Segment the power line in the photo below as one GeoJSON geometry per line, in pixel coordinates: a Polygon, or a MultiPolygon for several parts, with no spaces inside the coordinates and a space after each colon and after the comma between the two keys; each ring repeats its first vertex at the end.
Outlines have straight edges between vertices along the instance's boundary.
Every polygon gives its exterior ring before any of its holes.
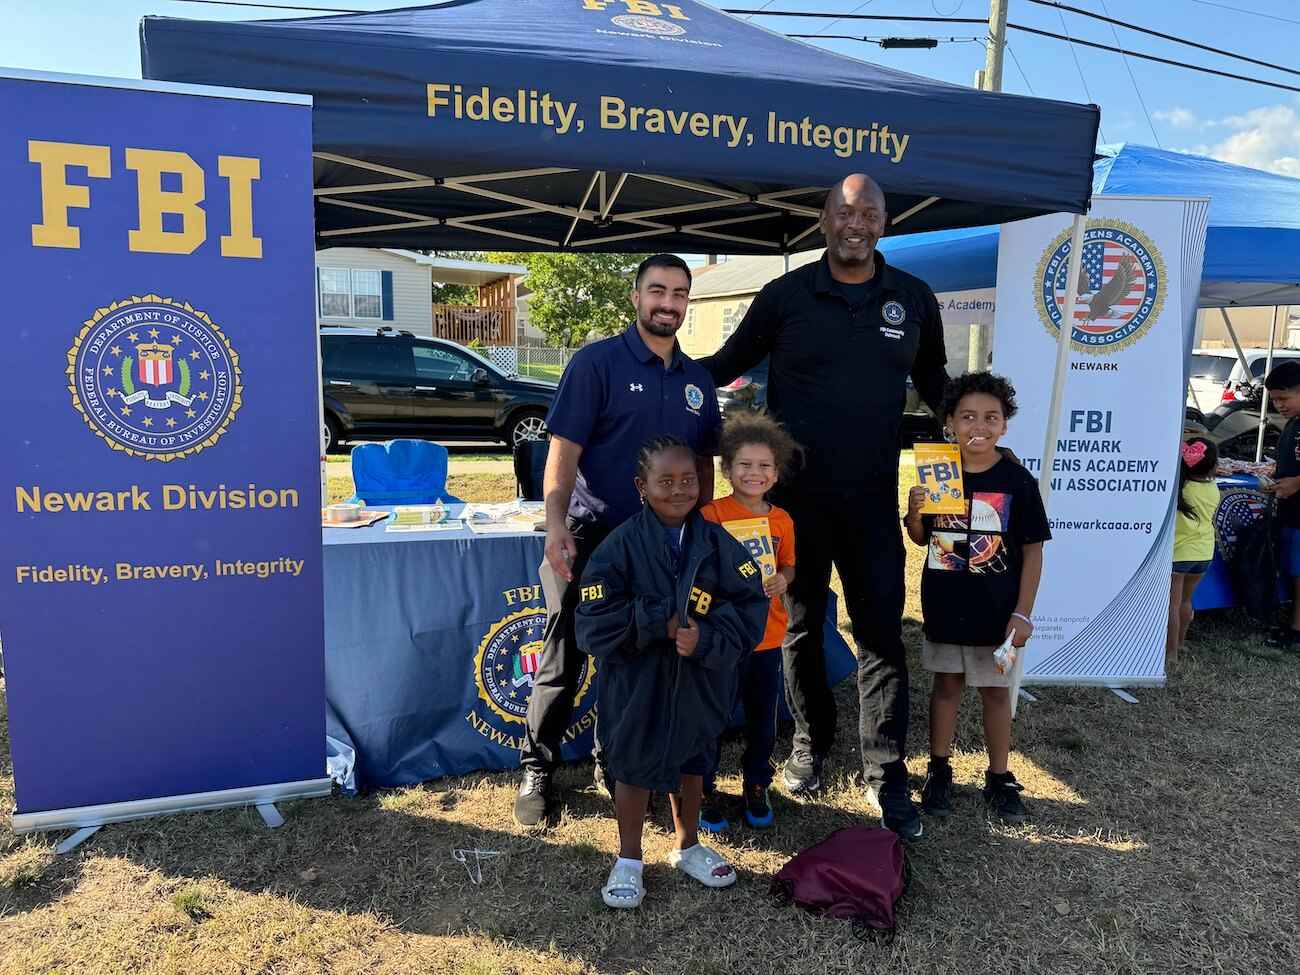
{"type": "MultiPolygon", "coordinates": [[[[1051,0],[1028,0],[1029,3],[1057,9],[1059,15],[1062,10],[1112,25],[1112,34],[1116,25],[1120,26],[1132,31],[1248,63],[1300,76],[1300,71],[1196,42],[1159,31],[1112,18],[1108,15],[1100,15],[1087,10],[1051,0]]],[[[1118,36],[1115,43],[1119,44],[1118,36]]]]}
{"type": "Polygon", "coordinates": [[[1293,24],[1300,24],[1300,20],[1296,20],[1262,12],[1234,7],[1226,4],[1214,2],[1211,0],[1192,0],[1192,2],[1228,10],[1235,13],[1246,14],[1293,24]]]}
{"type": "Polygon", "coordinates": [[[1009,42],[1004,45],[1007,53],[1011,55],[1012,60],[1020,74],[1030,94],[1035,95],[1031,85],[1012,48],[1009,42]]]}
{"type": "MultiPolygon", "coordinates": [[[[1143,97],[1128,60],[1127,55],[1123,55],[1122,58],[1132,84],[1154,140],[1158,148],[1163,148],[1154,127],[1143,97]]],[[[1111,31],[1117,45],[1122,47],[1113,23],[1111,31]]],[[[1105,0],[1100,0],[1104,11],[1108,16],[1108,11],[1105,0]]]]}
{"type": "Polygon", "coordinates": [[[801,11],[770,11],[764,8],[760,10],[725,8],[721,12],[740,15],[761,13],[765,16],[843,20],[882,20],[904,22],[935,22],[961,24],[987,24],[987,18],[960,18],[936,16],[899,16],[875,14],[845,13],[821,13],[801,11]]]}
{"type": "MultiPolygon", "coordinates": [[[[866,35],[864,36],[855,36],[849,39],[872,43],[878,43],[883,40],[896,39],[932,40],[941,43],[983,43],[985,38],[964,36],[913,38],[900,38],[896,35],[866,35]]],[[[828,35],[820,34],[789,34],[784,36],[794,39],[844,39],[843,35],[828,35]]]]}
{"type": "Polygon", "coordinates": [[[236,2],[236,0],[166,0],[166,2],[181,3],[187,3],[280,10],[307,12],[337,13],[344,14],[374,12],[365,10],[283,5],[274,3],[242,2],[236,2]]]}
{"type": "MultiPolygon", "coordinates": [[[[1065,33],[1066,38],[1069,43],[1069,48],[1073,59],[1086,96],[1090,104],[1096,104],[1092,97],[1075,48],[1072,40],[1069,36],[1068,30],[1065,24],[1063,15],[1058,9],[1058,15],[1062,25],[1062,29],[1065,33]]],[[[1101,125],[1099,121],[1099,132],[1103,142],[1107,141],[1101,131],[1101,125]]]]}
{"type": "Polygon", "coordinates": [[[1009,23],[1007,27],[1031,34],[1066,41],[1070,43],[1129,56],[1199,72],[1292,92],[1300,92],[1300,87],[1219,70],[1200,65],[1195,65],[1130,50],[1126,52],[1120,48],[1033,28],[1023,25],[1009,23]]]}

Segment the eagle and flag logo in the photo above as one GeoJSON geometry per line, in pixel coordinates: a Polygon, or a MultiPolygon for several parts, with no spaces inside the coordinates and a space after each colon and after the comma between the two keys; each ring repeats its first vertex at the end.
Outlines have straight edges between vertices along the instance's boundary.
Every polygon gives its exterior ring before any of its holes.
{"type": "MultiPolygon", "coordinates": [[[[1078,280],[1078,297],[1071,329],[1071,343],[1075,349],[1093,355],[1104,355],[1128,347],[1141,339],[1159,317],[1165,299],[1166,275],[1162,257],[1147,236],[1133,224],[1110,219],[1088,221],[1085,231],[1080,274],[1078,280]]],[[[1056,337],[1062,322],[1068,280],[1071,233],[1068,228],[1052,240],[1044,252],[1035,275],[1039,318],[1051,334],[1056,337]]]]}

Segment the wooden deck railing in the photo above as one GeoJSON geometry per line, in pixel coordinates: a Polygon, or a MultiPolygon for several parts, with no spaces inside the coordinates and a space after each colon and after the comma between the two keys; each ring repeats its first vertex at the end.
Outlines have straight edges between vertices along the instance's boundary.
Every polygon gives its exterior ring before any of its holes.
{"type": "Polygon", "coordinates": [[[434,336],[448,339],[466,345],[476,339],[489,346],[506,346],[515,344],[515,309],[508,305],[493,305],[481,307],[432,304],[432,327],[434,336]]]}

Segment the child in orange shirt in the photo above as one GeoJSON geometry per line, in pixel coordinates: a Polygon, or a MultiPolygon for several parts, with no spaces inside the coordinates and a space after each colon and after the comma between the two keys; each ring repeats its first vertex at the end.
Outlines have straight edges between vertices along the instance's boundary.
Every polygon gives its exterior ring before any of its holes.
{"type": "MultiPolygon", "coordinates": [[[[776,737],[777,706],[782,669],[780,648],[787,629],[787,613],[782,597],[795,573],[794,527],[790,514],[766,501],[764,496],[776,485],[780,472],[789,468],[799,447],[784,428],[765,415],[755,414],[728,420],[720,437],[721,471],[732,485],[733,495],[715,500],[701,509],[703,517],[723,526],[743,543],[764,573],[764,591],[771,601],[766,630],[758,648],[738,665],[738,700],[744,707],[746,745],[742,758],[745,821],[753,828],[768,828],[774,820],[768,792],[774,771],[772,758],[776,737]]],[[[712,770],[705,778],[699,826],[708,832],[721,832],[730,826],[716,801],[715,782],[721,754],[720,740],[712,770]]]]}

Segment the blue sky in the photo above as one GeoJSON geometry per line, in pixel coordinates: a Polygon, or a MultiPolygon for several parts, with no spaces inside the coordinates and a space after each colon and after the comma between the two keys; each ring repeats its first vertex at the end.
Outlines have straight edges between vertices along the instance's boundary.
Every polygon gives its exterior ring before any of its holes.
{"type": "MultiPolygon", "coordinates": [[[[1104,141],[1133,141],[1205,153],[1228,161],[1300,176],[1300,95],[1085,48],[1072,48],[1063,42],[1012,31],[1002,87],[1006,91],[1101,105],[1104,141]]],[[[8,0],[0,6],[0,66],[133,78],[139,78],[137,28],[140,17],[152,14],[215,20],[256,19],[278,16],[274,11],[163,0],[8,0]]],[[[1068,4],[1294,69],[1300,69],[1300,4],[1289,0],[1070,0],[1068,4]]],[[[942,43],[934,50],[884,50],[871,43],[818,39],[819,46],[899,69],[969,86],[985,59],[982,43],[969,40],[942,43]]],[[[721,7],[987,18],[988,0],[726,0],[721,7]]],[[[761,16],[756,22],[785,33],[904,35],[980,38],[986,32],[974,24],[907,24],[876,21],[827,21],[761,16]]],[[[1228,59],[1120,29],[1118,46],[1181,61],[1300,86],[1300,76],[1228,59]]],[[[1023,0],[1009,0],[1010,21],[1111,45],[1117,41],[1110,26],[1023,0]]],[[[372,10],[411,4],[412,0],[316,0],[329,7],[372,10]]],[[[285,0],[306,6],[312,0],[285,0]]]]}

